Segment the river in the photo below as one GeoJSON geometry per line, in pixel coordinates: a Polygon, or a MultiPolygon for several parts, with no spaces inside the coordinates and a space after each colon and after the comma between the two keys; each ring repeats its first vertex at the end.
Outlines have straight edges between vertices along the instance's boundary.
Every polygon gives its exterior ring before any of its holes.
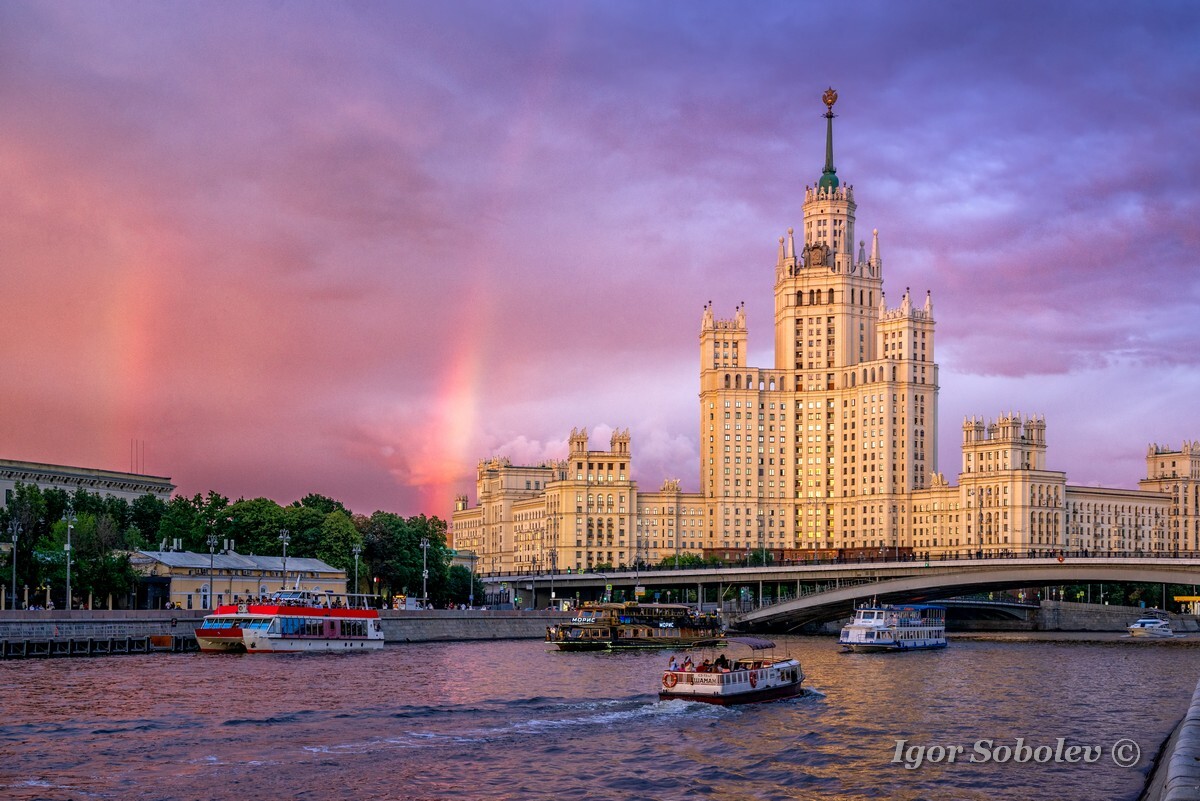
{"type": "Polygon", "coordinates": [[[396,645],[361,655],[223,655],[171,654],[0,662],[0,797],[8,799],[423,799],[815,799],[1012,799],[1136,799],[1157,749],[1186,708],[1200,673],[1199,651],[1191,643],[1047,642],[1013,636],[992,640],[956,640],[944,651],[901,654],[840,654],[833,638],[779,637],[780,646],[801,659],[810,692],[798,699],[732,708],[656,700],[665,653],[559,653],[536,641],[396,645]],[[1114,764],[1130,755],[1124,737],[1141,750],[1132,768],[1114,764]],[[1027,758],[1002,762],[1004,745],[1027,758]],[[960,746],[953,764],[943,755],[960,746]]]}

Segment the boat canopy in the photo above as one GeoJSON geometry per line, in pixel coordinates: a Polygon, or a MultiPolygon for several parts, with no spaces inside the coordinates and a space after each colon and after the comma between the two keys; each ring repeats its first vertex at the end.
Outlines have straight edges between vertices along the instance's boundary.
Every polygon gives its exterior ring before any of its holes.
{"type": "Polygon", "coordinates": [[[744,636],[724,637],[722,642],[733,642],[745,645],[754,650],[763,650],[775,648],[775,642],[761,637],[744,636]]]}

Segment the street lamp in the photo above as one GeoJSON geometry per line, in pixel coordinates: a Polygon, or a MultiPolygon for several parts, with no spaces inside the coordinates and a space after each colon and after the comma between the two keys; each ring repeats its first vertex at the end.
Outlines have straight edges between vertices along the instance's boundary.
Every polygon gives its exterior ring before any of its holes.
{"type": "Polygon", "coordinates": [[[468,606],[473,608],[474,604],[474,565],[478,555],[472,550],[470,557],[470,572],[469,597],[468,606]]]}
{"type": "Polygon", "coordinates": [[[287,590],[287,585],[286,552],[288,543],[290,540],[290,532],[285,528],[281,528],[279,534],[279,539],[282,543],[282,568],[283,578],[282,589],[287,590]]]}
{"type": "Polygon", "coordinates": [[[422,588],[422,602],[424,606],[428,607],[427,586],[428,571],[427,568],[427,553],[430,543],[427,537],[423,537],[420,542],[420,546],[423,552],[422,588]]]}
{"type": "Polygon", "coordinates": [[[766,566],[767,562],[766,553],[765,521],[764,512],[760,509],[757,514],[758,530],[762,560],[762,565],[766,566]]]}
{"type": "Polygon", "coordinates": [[[17,550],[17,546],[20,530],[20,524],[14,520],[10,520],[9,524],[12,546],[11,554],[12,564],[12,608],[16,610],[17,590],[16,567],[17,550]]]}
{"type": "Polygon", "coordinates": [[[359,574],[358,570],[359,560],[362,549],[361,545],[355,544],[352,548],[352,552],[355,560],[354,577],[354,592],[358,594],[359,588],[358,578],[359,574]]]}
{"type": "Polygon", "coordinates": [[[207,542],[210,552],[210,572],[208,608],[213,609],[215,597],[215,571],[214,567],[215,559],[215,553],[218,543],[218,538],[215,527],[215,521],[213,521],[210,531],[207,537],[207,542]]]}
{"type": "Polygon", "coordinates": [[[65,546],[66,558],[66,610],[70,611],[72,607],[71,576],[71,535],[76,518],[72,515],[65,513],[63,518],[67,525],[67,541],[65,546]]]}

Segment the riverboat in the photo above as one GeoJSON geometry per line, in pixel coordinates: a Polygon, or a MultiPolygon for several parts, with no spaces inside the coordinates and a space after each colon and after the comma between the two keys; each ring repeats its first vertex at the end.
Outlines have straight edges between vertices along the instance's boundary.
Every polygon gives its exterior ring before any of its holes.
{"type": "Polygon", "coordinates": [[[576,609],[570,622],[547,627],[546,642],[554,645],[560,650],[569,651],[640,648],[687,648],[722,636],[723,628],[719,618],[713,614],[700,614],[686,604],[643,604],[635,602],[586,604],[576,609]]]}
{"type": "Polygon", "coordinates": [[[802,683],[805,677],[799,661],[791,656],[779,658],[759,652],[774,649],[775,643],[762,637],[725,637],[725,643],[745,645],[751,649],[751,656],[730,661],[723,653],[714,660],[706,659],[699,665],[695,665],[690,657],[677,667],[673,656],[671,666],[662,674],[659,700],[688,700],[721,705],[763,702],[796,696],[802,693],[802,683]]]}
{"type": "Polygon", "coordinates": [[[1126,628],[1131,637],[1146,638],[1173,638],[1175,634],[1168,620],[1163,618],[1153,617],[1139,619],[1126,628]]]}
{"type": "Polygon", "coordinates": [[[274,593],[269,599],[220,606],[193,631],[201,652],[238,652],[253,653],[276,652],[337,652],[382,649],[384,640],[378,612],[371,604],[371,596],[300,590],[285,590],[274,593]]]}
{"type": "Polygon", "coordinates": [[[844,651],[866,652],[875,651],[901,651],[946,648],[945,625],[945,608],[941,606],[920,604],[899,606],[865,606],[856,610],[854,620],[842,628],[839,641],[844,651]]]}

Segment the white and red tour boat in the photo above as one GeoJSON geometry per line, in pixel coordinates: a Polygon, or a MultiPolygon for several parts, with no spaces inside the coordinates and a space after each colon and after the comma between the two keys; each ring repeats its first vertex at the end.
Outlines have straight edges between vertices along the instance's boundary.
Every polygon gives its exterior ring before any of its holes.
{"type": "Polygon", "coordinates": [[[267,600],[245,602],[220,606],[204,618],[202,625],[194,631],[201,652],[336,652],[378,649],[383,647],[384,639],[378,612],[370,603],[372,596],[298,590],[277,591],[267,600]]]}
{"type": "Polygon", "coordinates": [[[750,648],[752,656],[731,661],[723,654],[714,659],[705,659],[697,666],[689,656],[680,666],[675,664],[675,656],[671,660],[671,664],[662,675],[659,696],[661,700],[681,699],[723,705],[761,702],[793,697],[802,693],[803,671],[797,659],[786,656],[779,658],[761,652],[774,649],[776,643],[760,637],[726,637],[720,641],[729,645],[740,644],[750,648]]]}

